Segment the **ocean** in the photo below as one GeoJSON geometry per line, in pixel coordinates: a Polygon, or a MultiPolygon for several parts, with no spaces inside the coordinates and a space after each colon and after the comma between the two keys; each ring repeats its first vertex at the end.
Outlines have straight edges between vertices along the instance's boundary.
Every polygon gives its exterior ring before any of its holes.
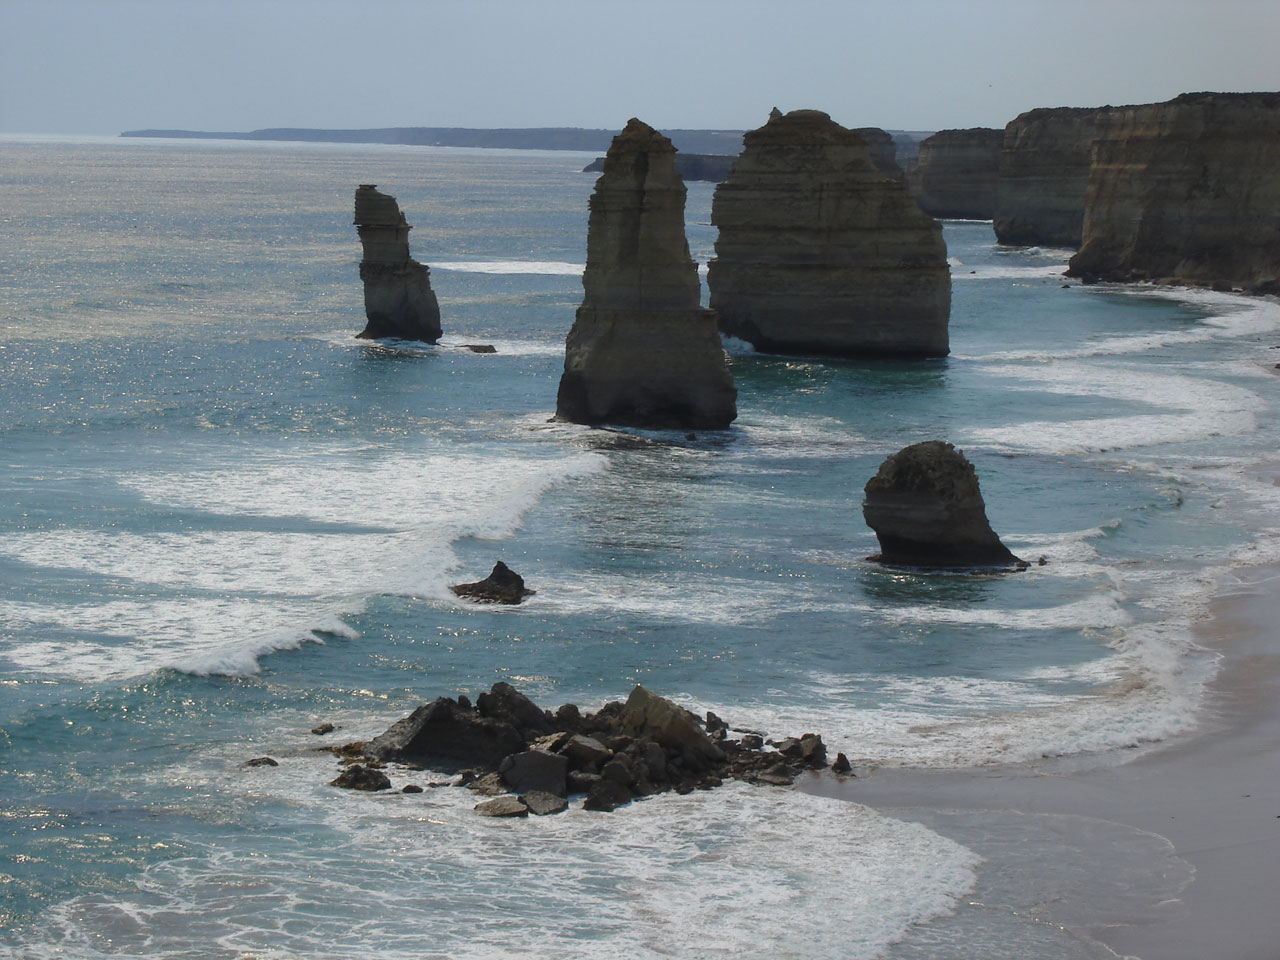
{"type": "MultiPolygon", "coordinates": [[[[728,341],[740,416],[724,433],[600,430],[551,422],[566,336],[582,293],[590,154],[383,146],[0,136],[0,956],[16,958],[345,958],[638,957],[959,958],[1095,958],[1101,948],[1012,909],[973,914],[962,907],[1029,872],[1053,849],[1045,837],[1005,837],[1023,873],[1009,872],[978,824],[945,831],[802,790],[743,786],[514,822],[478,817],[464,789],[370,795],[329,788],[336,760],[316,747],[370,737],[423,702],[510,682],[546,707],[624,699],[634,683],[769,736],[817,732],[863,776],[889,765],[962,768],[1056,757],[1110,764],[1204,723],[1214,658],[1192,638],[1213,586],[1234,567],[1275,560],[1277,490],[1261,471],[1276,449],[1280,303],[1170,287],[1084,287],[1061,278],[1069,250],[996,247],[989,222],[944,224],[954,283],[949,359],[861,363],[768,356],[728,341]],[[1018,574],[916,572],[868,563],[877,543],[861,518],[862,487],[889,453],[927,438],[953,441],[976,465],[993,528],[1032,567],[1018,574]],[[413,256],[429,264],[446,331],[440,344],[366,341],[351,198],[361,182],[396,196],[410,223],[413,256]],[[537,596],[500,610],[457,601],[447,585],[482,578],[499,558],[523,575],[537,596]],[[280,766],[244,768],[265,754],[280,766]]],[[[713,254],[712,184],[690,183],[686,215],[691,253],[703,266],[713,254]]],[[[1142,887],[1143,844],[1134,841],[1134,876],[1112,879],[1118,891],[1142,887]]],[[[433,776],[393,770],[395,788],[433,776]]]]}

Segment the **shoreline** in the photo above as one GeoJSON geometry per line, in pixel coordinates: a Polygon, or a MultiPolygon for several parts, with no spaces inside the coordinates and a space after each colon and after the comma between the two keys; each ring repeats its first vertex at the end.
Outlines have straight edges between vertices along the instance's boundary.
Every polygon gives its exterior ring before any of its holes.
{"type": "MultiPolygon", "coordinates": [[[[1096,766],[1095,758],[1065,758],[955,770],[881,768],[862,778],[840,782],[826,777],[803,784],[808,792],[864,804],[887,816],[921,822],[947,836],[949,814],[977,814],[1010,825],[1032,818],[1064,824],[1119,825],[1161,847],[1167,841],[1166,856],[1147,865],[1154,872],[1135,879],[1131,902],[1118,902],[1107,888],[1074,890],[1079,902],[1061,899],[1040,904],[1044,912],[1027,920],[1057,926],[1074,938],[1084,937],[1121,957],[1157,960],[1275,960],[1280,942],[1280,913],[1275,907],[1280,880],[1280,646],[1273,641],[1280,621],[1280,565],[1238,568],[1214,591],[1207,618],[1193,627],[1200,646],[1221,656],[1218,673],[1209,686],[1204,721],[1196,730],[1144,751],[1129,761],[1096,766]]],[[[1092,870],[1118,876],[1134,866],[1105,830],[1083,829],[1066,841],[1092,870]]],[[[979,874],[1002,869],[1000,857],[989,854],[979,874]]],[[[1036,872],[1045,876],[1059,864],[1040,863],[1036,872]]],[[[1010,912],[1026,911],[1026,906],[1007,905],[1010,912]]]]}

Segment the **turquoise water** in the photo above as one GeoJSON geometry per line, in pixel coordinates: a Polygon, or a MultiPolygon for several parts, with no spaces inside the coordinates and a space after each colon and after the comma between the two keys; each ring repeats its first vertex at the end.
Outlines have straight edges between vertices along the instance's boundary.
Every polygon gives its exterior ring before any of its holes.
{"type": "MultiPolygon", "coordinates": [[[[308,730],[325,719],[362,739],[435,695],[474,694],[505,678],[546,705],[622,698],[634,682],[771,735],[815,730],[858,765],[964,766],[1075,753],[1101,757],[1193,727],[1212,665],[1189,634],[1215,577],[1232,564],[1269,560],[1275,493],[1254,472],[1276,446],[1272,370],[1280,306],[1230,295],[1062,285],[1066,251],[995,248],[988,223],[946,224],[953,274],[952,357],[942,362],[853,363],[762,356],[729,342],[740,417],[726,433],[620,432],[549,423],[585,252],[586,155],[359,146],[6,138],[0,142],[0,682],[1,953],[17,957],[347,957],[376,948],[385,957],[681,955],[690,929],[703,931],[696,956],[961,956],[977,934],[931,921],[988,878],[974,852],[921,826],[796,792],[739,788],[515,824],[480,823],[463,791],[358,798],[325,786],[335,768],[308,730]],[[976,463],[993,526],[1018,555],[1047,561],[1019,575],[917,574],[866,563],[876,544],[860,515],[861,488],[885,456],[909,442],[951,439],[976,463]],[[441,303],[446,335],[439,346],[356,341],[363,317],[350,197],[369,181],[398,198],[441,303]],[[523,574],[538,596],[514,610],[465,606],[446,584],[480,578],[499,557],[523,574]],[[241,770],[245,758],[272,754],[280,768],[241,770]]],[[[689,185],[690,250],[703,265],[712,254],[711,185],[689,185]]],[[[989,934],[1019,956],[1018,933],[989,934]]],[[[1091,956],[1066,943],[1044,956],[1091,956]]]]}

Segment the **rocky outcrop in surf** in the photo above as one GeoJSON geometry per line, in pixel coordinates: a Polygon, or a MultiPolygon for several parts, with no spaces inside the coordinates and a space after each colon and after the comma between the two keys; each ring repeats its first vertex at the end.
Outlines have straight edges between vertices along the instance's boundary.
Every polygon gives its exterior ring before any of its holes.
{"type": "Polygon", "coordinates": [[[1000,541],[988,521],[975,470],[963,453],[947,442],[931,441],[911,445],[888,457],[864,488],[863,518],[875,532],[882,552],[870,559],[889,564],[934,567],[962,567],[1023,565],[1000,541]]]}
{"type": "Polygon", "coordinates": [[[1280,93],[1192,93],[1162,103],[1114,108],[1098,124],[1084,208],[1083,246],[1070,261],[1069,275],[1091,280],[1163,280],[1243,288],[1259,292],[1280,292],[1280,93]]]}
{"type": "Polygon", "coordinates": [[[449,589],[458,597],[479,602],[496,603],[512,605],[521,603],[526,597],[533,595],[537,592],[527,588],[522,577],[510,569],[503,561],[497,561],[490,574],[485,579],[475,582],[452,585],[449,589]]]}
{"type": "Polygon", "coordinates": [[[697,269],[689,254],[684,225],[685,186],[674,168],[672,141],[634,117],[613,141],[590,202],[583,301],[566,342],[565,364],[557,396],[557,418],[584,424],[608,423],[656,428],[725,429],[736,416],[736,393],[713,315],[701,307],[697,269]]]}
{"type": "Polygon", "coordinates": [[[724,333],[746,340],[760,350],[777,353],[842,356],[945,356],[948,351],[950,277],[940,225],[920,209],[901,184],[888,179],[874,166],[865,141],[818,110],[797,110],[784,115],[776,112],[764,126],[745,135],[745,147],[726,180],[716,187],[711,220],[720,229],[708,275],[710,304],[724,333]]]}
{"type": "Polygon", "coordinates": [[[1090,172],[1093,140],[1110,107],[1092,108],[1038,108],[1019,115],[1005,127],[993,226],[999,243],[1014,245],[1042,245],[1078,248],[1082,242],[1085,198],[1090,172]]]}
{"type": "Polygon", "coordinates": [[[354,221],[363,247],[360,275],[363,282],[367,326],[358,336],[362,338],[395,338],[435,343],[442,333],[439,305],[430,284],[428,267],[410,258],[408,241],[409,225],[392,196],[379,192],[374,184],[364,184],[356,189],[354,221]]]}
{"type": "Polygon", "coordinates": [[[985,220],[994,217],[1004,132],[990,127],[939,131],[921,142],[916,165],[907,181],[909,190],[925,212],[934,217],[985,220]]]}
{"type": "MultiPolygon", "coordinates": [[[[473,705],[467,697],[441,698],[420,707],[373,740],[331,748],[345,769],[330,785],[377,792],[393,786],[386,771],[430,769],[461,772],[455,781],[431,783],[431,787],[464,786],[482,796],[506,798],[500,803],[481,801],[476,812],[488,816],[521,816],[564,811],[569,797],[582,797],[581,809],[609,811],[631,801],[673,790],[681,794],[720,787],[728,778],[775,786],[790,785],[802,771],[825,768],[828,750],[819,735],[811,733],[766,742],[762,734],[731,730],[727,723],[709,711],[704,719],[637,684],[625,702],[609,702],[593,715],[567,703],[553,712],[540,708],[511,685],[499,681],[473,705]]],[[[848,762],[841,753],[833,766],[838,774],[851,773],[848,762]]]]}

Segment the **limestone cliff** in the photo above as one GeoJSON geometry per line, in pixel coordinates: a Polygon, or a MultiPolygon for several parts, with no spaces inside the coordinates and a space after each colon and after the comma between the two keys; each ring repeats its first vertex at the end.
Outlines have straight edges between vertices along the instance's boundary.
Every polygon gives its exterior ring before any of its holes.
{"type": "Polygon", "coordinates": [[[1081,245],[1085,190],[1088,183],[1092,149],[1098,126],[1110,107],[1093,108],[1039,108],[1019,115],[1006,126],[1002,145],[996,208],[992,223],[999,243],[1017,245],[1046,245],[1076,248],[1081,245]]]}
{"type": "Polygon", "coordinates": [[[584,296],[566,343],[566,358],[557,398],[557,418],[586,424],[613,423],[662,428],[723,429],[736,417],[736,394],[712,313],[701,308],[697,269],[689,254],[684,225],[685,186],[674,168],[672,142],[634,117],[613,141],[590,202],[584,296]]]}
{"type": "Polygon", "coordinates": [[[936,132],[920,144],[917,163],[907,181],[909,190],[925,212],[935,217],[985,220],[994,217],[1004,130],[985,128],[960,129],[936,132]]]}
{"type": "Polygon", "coordinates": [[[366,184],[356,189],[354,221],[363,247],[360,275],[363,282],[367,325],[358,336],[364,338],[397,338],[435,343],[442,333],[438,302],[430,285],[428,268],[409,256],[408,233],[410,229],[394,198],[377,190],[376,185],[366,184]]]}
{"type": "Polygon", "coordinates": [[[928,441],[909,446],[888,457],[865,486],[864,518],[876,533],[882,553],[870,559],[886,563],[922,566],[1000,566],[1020,563],[989,526],[975,470],[963,453],[943,441],[928,441]]]}
{"type": "Polygon", "coordinates": [[[1163,103],[1115,108],[1099,127],[1085,202],[1083,246],[1071,261],[1070,275],[1106,280],[1167,280],[1224,285],[1280,293],[1280,93],[1194,93],[1163,103]]]}
{"type": "Polygon", "coordinates": [[[713,196],[712,221],[720,230],[708,274],[711,302],[722,331],[768,352],[836,356],[944,356],[948,351],[950,277],[940,225],[921,210],[902,185],[885,178],[873,164],[865,142],[818,110],[799,110],[773,116],[766,125],[745,135],[745,149],[713,196]]]}
{"type": "MultiPolygon", "coordinates": [[[[697,181],[718,182],[724,179],[735,157],[727,155],[689,154],[677,151],[674,161],[676,172],[686,181],[697,181]]],[[[604,157],[599,157],[583,168],[583,172],[604,172],[604,157]]]]}
{"type": "Polygon", "coordinates": [[[883,175],[898,182],[904,182],[904,174],[897,160],[897,148],[894,138],[884,130],[878,127],[861,127],[851,131],[867,144],[872,162],[883,175]]]}

